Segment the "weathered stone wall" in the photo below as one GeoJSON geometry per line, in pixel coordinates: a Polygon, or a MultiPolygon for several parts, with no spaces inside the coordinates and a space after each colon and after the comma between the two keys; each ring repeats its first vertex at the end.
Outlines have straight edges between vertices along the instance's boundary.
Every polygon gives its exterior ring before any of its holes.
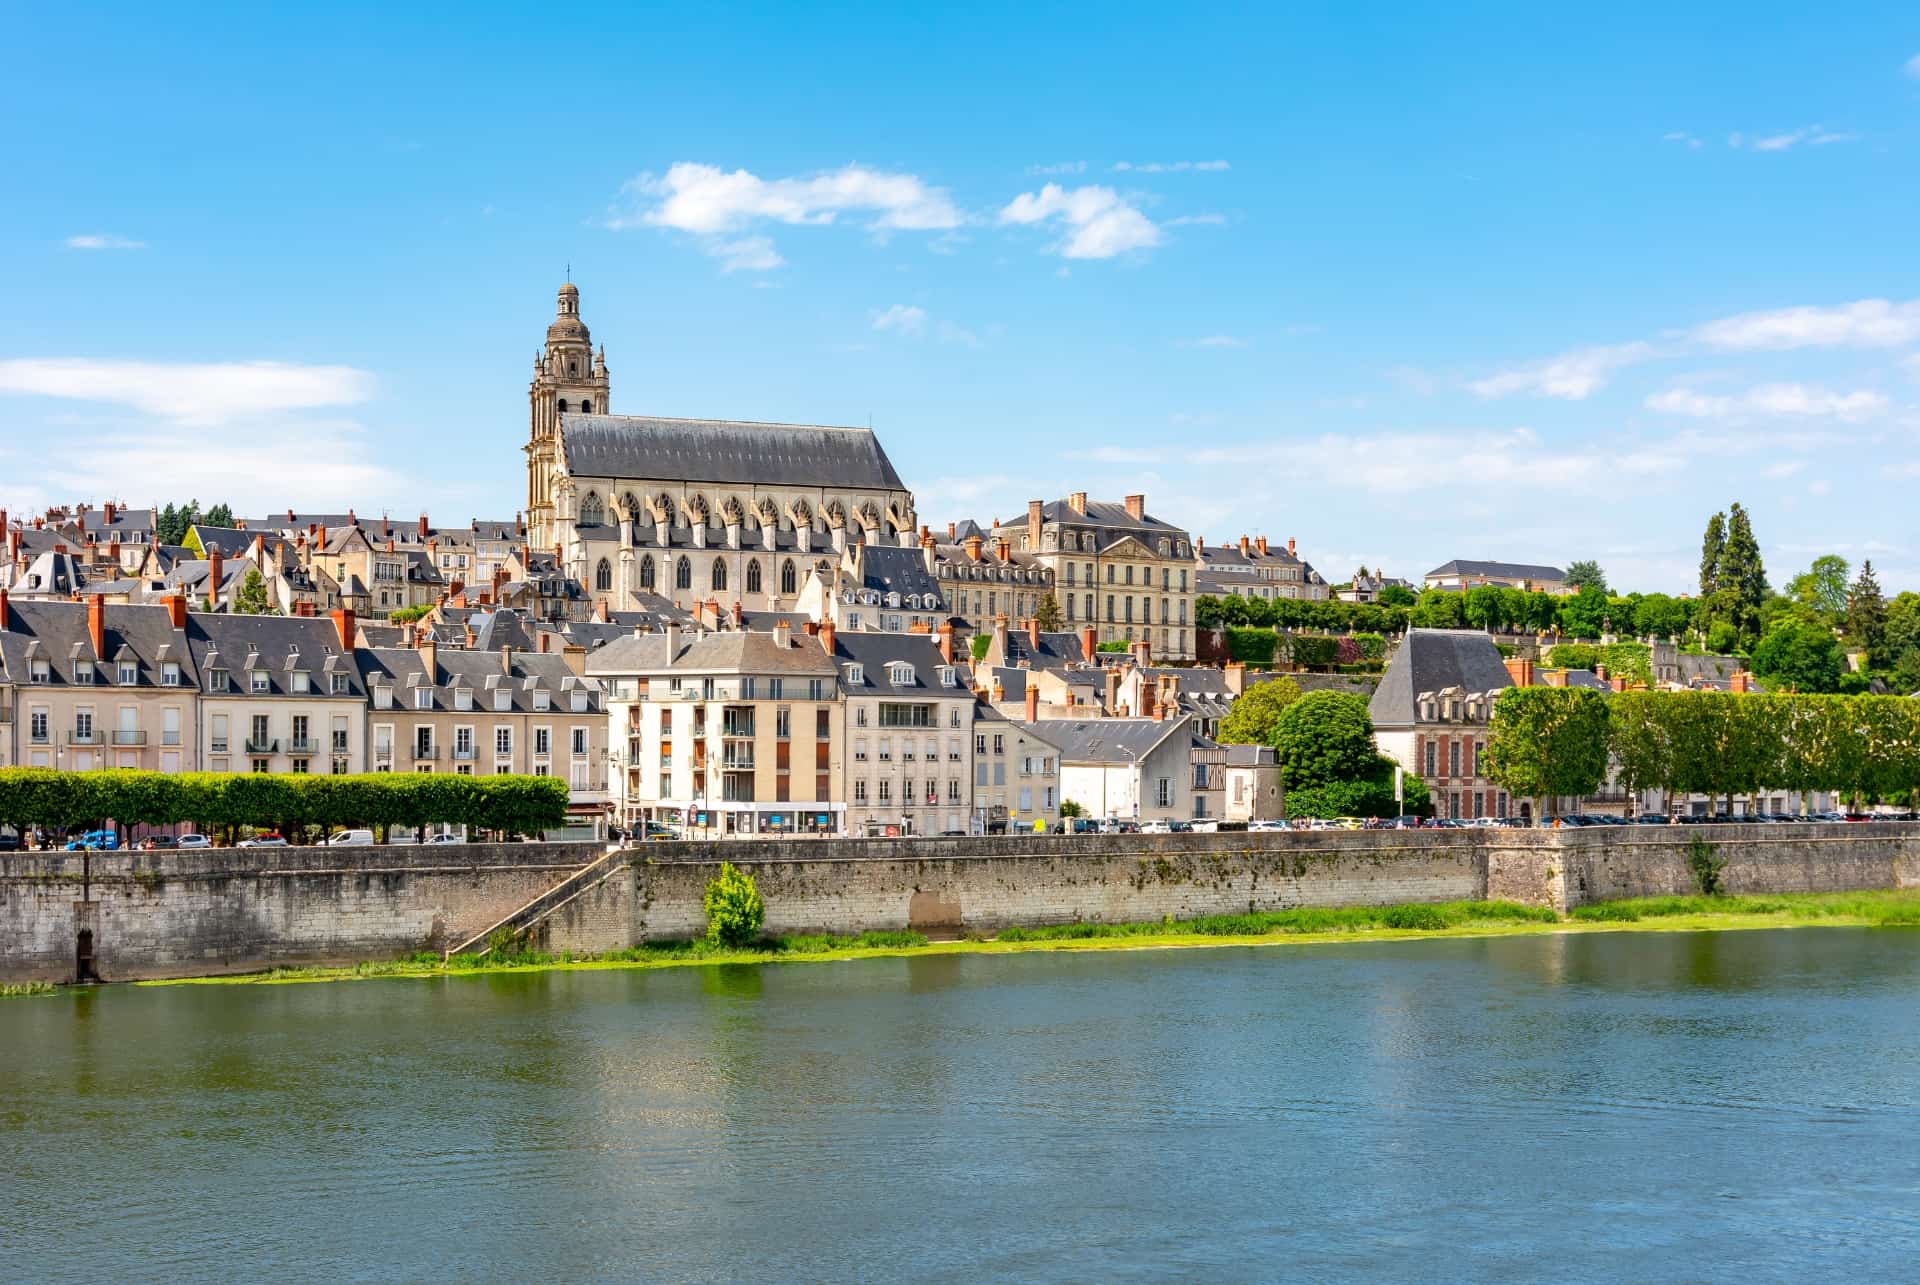
{"type": "Polygon", "coordinates": [[[0,980],[71,980],[75,973],[79,933],[91,930],[96,972],[105,980],[220,974],[287,964],[383,959],[443,946],[448,940],[485,929],[593,858],[601,846],[590,843],[219,849],[168,852],[0,854],[0,980]]]}
{"type": "MultiPolygon", "coordinates": [[[[1824,891],[1900,887],[1920,883],[1920,824],[1602,828],[1553,831],[1469,830],[672,843],[648,845],[553,910],[535,932],[548,949],[608,950],[645,940],[694,936],[704,928],[701,891],[719,861],[730,860],[753,871],[766,902],[769,933],[918,929],[935,933],[990,932],[1012,924],[1142,920],[1293,907],[1500,898],[1564,909],[1596,900],[1694,890],[1685,850],[1695,835],[1717,845],[1731,892],[1824,891]]],[[[0,854],[0,980],[72,979],[80,930],[93,932],[95,967],[104,980],[246,971],[281,963],[343,963],[448,947],[529,903],[599,855],[592,843],[376,848],[302,848],[99,854],[0,854]]]]}

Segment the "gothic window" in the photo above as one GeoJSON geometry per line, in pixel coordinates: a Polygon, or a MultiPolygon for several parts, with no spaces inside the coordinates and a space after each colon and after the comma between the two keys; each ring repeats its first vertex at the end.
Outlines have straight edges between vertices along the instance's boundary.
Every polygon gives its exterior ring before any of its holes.
{"type": "Polygon", "coordinates": [[[710,576],[711,588],[716,591],[721,591],[727,589],[727,569],[725,561],[721,558],[716,557],[712,565],[710,576]]]}
{"type": "Polygon", "coordinates": [[[598,562],[595,575],[595,586],[597,591],[602,592],[610,591],[612,584],[612,568],[609,560],[604,558],[598,562]]]}
{"type": "Polygon", "coordinates": [[[675,574],[675,589],[687,590],[691,588],[691,568],[690,561],[683,555],[677,563],[675,574]]]}
{"type": "Polygon", "coordinates": [[[641,590],[652,591],[655,586],[655,572],[654,559],[649,555],[642,558],[639,570],[639,582],[641,590]]]}
{"type": "Polygon", "coordinates": [[[579,521],[580,526],[598,527],[602,524],[604,517],[604,507],[600,498],[595,494],[590,492],[582,503],[579,521]]]}
{"type": "Polygon", "coordinates": [[[781,569],[780,582],[780,592],[784,595],[791,595],[797,592],[797,575],[795,565],[790,558],[784,562],[781,569]]]}
{"type": "Polygon", "coordinates": [[[760,565],[756,559],[747,563],[745,574],[745,586],[748,593],[759,593],[762,589],[762,575],[760,565]]]}

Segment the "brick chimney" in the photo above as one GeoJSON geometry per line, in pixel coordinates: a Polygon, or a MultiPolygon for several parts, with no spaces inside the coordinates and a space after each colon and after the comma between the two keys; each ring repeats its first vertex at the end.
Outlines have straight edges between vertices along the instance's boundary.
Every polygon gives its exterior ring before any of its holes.
{"type": "Polygon", "coordinates": [[[421,628],[416,637],[416,647],[429,683],[437,686],[439,682],[439,675],[437,663],[437,636],[432,628],[421,628]]]}
{"type": "Polygon", "coordinates": [[[1069,508],[1078,514],[1084,515],[1087,510],[1087,492],[1076,492],[1070,494],[1068,498],[1069,508]]]}
{"type": "Polygon", "coordinates": [[[948,525],[947,534],[950,543],[957,537],[957,523],[950,521],[948,525]]]}
{"type": "Polygon", "coordinates": [[[970,534],[965,541],[965,548],[969,560],[977,563],[981,561],[984,542],[983,537],[977,534],[970,534]]]}
{"type": "Polygon", "coordinates": [[[1142,494],[1132,494],[1124,497],[1124,506],[1129,517],[1136,521],[1144,521],[1145,513],[1144,509],[1146,496],[1142,494]]]}
{"type": "Polygon", "coordinates": [[[329,615],[334,624],[342,650],[348,652],[354,650],[357,633],[355,613],[352,608],[343,607],[331,611],[329,615]]]}
{"type": "Polygon", "coordinates": [[[1533,659],[1520,657],[1505,658],[1504,665],[1514,686],[1529,687],[1535,685],[1535,668],[1533,659]]]}
{"type": "Polygon", "coordinates": [[[835,642],[836,628],[832,619],[821,621],[818,634],[823,650],[827,656],[833,657],[835,653],[835,642]]]}
{"type": "Polygon", "coordinates": [[[1730,679],[1730,690],[1735,693],[1749,693],[1752,689],[1752,676],[1748,671],[1741,669],[1734,672],[1730,679]]]}
{"type": "Polygon", "coordinates": [[[1256,546],[1260,555],[1265,556],[1268,554],[1268,539],[1263,535],[1256,539],[1256,546]]]}
{"type": "Polygon", "coordinates": [[[208,579],[208,602],[210,608],[216,605],[223,578],[223,556],[220,549],[217,545],[209,551],[208,562],[209,566],[208,579]]]}
{"type": "Polygon", "coordinates": [[[1289,537],[1287,544],[1287,550],[1289,557],[1297,557],[1295,538],[1289,537]]]}
{"type": "Polygon", "coordinates": [[[994,648],[1000,658],[1000,663],[1007,664],[1008,628],[1008,618],[1005,613],[997,613],[993,620],[993,632],[994,648]]]}
{"type": "Polygon", "coordinates": [[[428,516],[423,512],[419,517],[417,527],[419,538],[424,541],[429,537],[430,527],[428,516]]]}
{"type": "Polygon", "coordinates": [[[1567,672],[1563,669],[1549,670],[1545,676],[1546,685],[1554,687],[1566,687],[1568,682],[1567,672]]]}
{"type": "Polygon", "coordinates": [[[9,612],[8,591],[4,586],[0,586],[0,631],[5,631],[8,627],[10,617],[9,612]]]}
{"type": "Polygon", "coordinates": [[[1117,665],[1105,669],[1105,702],[1106,712],[1110,715],[1117,715],[1119,690],[1122,675],[1117,665]]]}
{"type": "MultiPolygon", "coordinates": [[[[103,504],[103,514],[104,522],[108,525],[114,524],[118,510],[115,502],[109,501],[103,504]]],[[[5,515],[0,514],[0,519],[5,515]]]]}
{"type": "Polygon", "coordinates": [[[1228,690],[1236,697],[1243,694],[1246,689],[1244,664],[1237,661],[1228,661],[1223,667],[1223,681],[1228,690]]]}
{"type": "Polygon", "coordinates": [[[993,680],[990,691],[990,701],[996,705],[1003,703],[1005,699],[1005,692],[1004,685],[1000,677],[996,675],[993,680]]]}
{"type": "Polygon", "coordinates": [[[596,618],[602,622],[606,622],[610,620],[608,601],[604,597],[596,601],[596,618]]]}
{"type": "Polygon", "coordinates": [[[954,629],[951,621],[943,621],[938,628],[938,645],[943,663],[950,666],[954,664],[954,629]]]}
{"type": "Polygon", "coordinates": [[[87,625],[95,656],[102,660],[106,659],[104,628],[104,594],[94,593],[87,598],[87,625]]]}
{"type": "Polygon", "coordinates": [[[743,604],[737,598],[733,603],[731,609],[731,616],[733,628],[737,630],[745,629],[743,604]]]}
{"type": "Polygon", "coordinates": [[[1140,685],[1140,695],[1139,699],[1140,707],[1139,713],[1142,718],[1155,719],[1159,717],[1157,702],[1157,692],[1154,684],[1143,681],[1140,685]]]}
{"type": "Polygon", "coordinates": [[[1250,556],[1250,542],[1249,537],[1243,534],[1239,539],[1238,545],[1241,556],[1244,558],[1250,556]]]}
{"type": "Polygon", "coordinates": [[[1151,646],[1150,641],[1141,638],[1130,645],[1130,650],[1134,663],[1138,666],[1144,668],[1151,665],[1151,646]]]}
{"type": "Polygon", "coordinates": [[[537,630],[538,651],[542,654],[549,654],[552,635],[546,630],[537,630]]]}
{"type": "Polygon", "coordinates": [[[1037,616],[1028,618],[1027,625],[1028,640],[1031,648],[1037,652],[1040,647],[1040,637],[1041,633],[1040,626],[1037,616]]]}
{"type": "Polygon", "coordinates": [[[183,630],[187,623],[188,604],[184,592],[177,591],[167,596],[164,600],[169,615],[170,627],[175,630],[183,630]]]}
{"type": "Polygon", "coordinates": [[[1011,560],[1010,555],[1011,551],[1010,540],[1004,537],[995,537],[995,554],[998,561],[1003,564],[1011,560]]]}
{"type": "Polygon", "coordinates": [[[1092,625],[1086,625],[1081,632],[1081,638],[1082,660],[1087,663],[1094,663],[1096,656],[1096,630],[1092,625]]]}
{"type": "Polygon", "coordinates": [[[787,650],[791,644],[790,622],[787,618],[783,617],[776,620],[773,631],[774,645],[781,650],[787,650]]]}
{"type": "Polygon", "coordinates": [[[1025,720],[1030,723],[1038,721],[1039,692],[1035,676],[1030,674],[1026,683],[1024,697],[1024,710],[1025,720]]]}
{"type": "Polygon", "coordinates": [[[1029,551],[1038,552],[1041,547],[1044,503],[1038,499],[1029,501],[1027,513],[1028,547],[1029,551]]]}

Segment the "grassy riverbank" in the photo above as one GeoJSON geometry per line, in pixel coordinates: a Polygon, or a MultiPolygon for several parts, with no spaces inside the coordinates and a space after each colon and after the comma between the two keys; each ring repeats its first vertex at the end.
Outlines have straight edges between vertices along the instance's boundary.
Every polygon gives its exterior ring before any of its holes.
{"type": "Polygon", "coordinates": [[[1739,897],[1665,897],[1612,902],[1578,908],[1564,919],[1549,910],[1507,902],[1459,902],[1347,908],[1310,908],[1140,923],[1083,923],[1004,930],[994,937],[935,942],[916,932],[875,932],[852,936],[786,936],[746,949],[731,949],[700,942],[658,942],[598,955],[495,952],[497,956],[456,955],[444,961],[435,953],[344,967],[294,967],[238,976],[147,982],[142,985],[295,983],[389,977],[438,977],[500,972],[816,962],[938,954],[996,954],[1046,950],[1139,949],[1330,943],[1553,933],[1731,930],[1818,925],[1868,927],[1920,926],[1920,891],[1867,892],[1739,897]]]}

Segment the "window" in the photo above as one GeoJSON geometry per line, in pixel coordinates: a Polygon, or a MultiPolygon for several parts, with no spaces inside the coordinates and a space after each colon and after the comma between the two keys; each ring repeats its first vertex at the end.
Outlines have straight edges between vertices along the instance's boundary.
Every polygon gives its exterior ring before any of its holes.
{"type": "Polygon", "coordinates": [[[958,778],[950,779],[947,784],[947,799],[949,803],[956,803],[960,801],[960,783],[958,778]]]}
{"type": "Polygon", "coordinates": [[[1425,745],[1424,756],[1425,762],[1423,775],[1430,778],[1437,776],[1437,747],[1435,742],[1429,740],[1425,745]]]}
{"type": "Polygon", "coordinates": [[[692,574],[690,561],[684,556],[677,561],[675,572],[675,588],[682,590],[690,590],[692,574]]]}
{"type": "Polygon", "coordinates": [[[868,726],[869,720],[867,708],[863,706],[856,709],[855,714],[856,727],[864,727],[868,726]]]}
{"type": "Polygon", "coordinates": [[[472,758],[474,749],[473,738],[473,729],[469,727],[459,727],[455,729],[454,754],[456,759],[464,760],[472,758]]]}
{"type": "Polygon", "coordinates": [[[797,592],[797,574],[794,562],[790,558],[782,563],[780,578],[780,592],[784,595],[792,595],[797,592]]]}
{"type": "Polygon", "coordinates": [[[880,803],[886,803],[891,801],[891,784],[889,780],[883,779],[878,782],[878,798],[880,803]]]}
{"type": "Polygon", "coordinates": [[[30,736],[32,741],[36,743],[47,743],[49,739],[49,714],[45,708],[36,708],[31,712],[30,723],[30,736]]]}
{"type": "Polygon", "coordinates": [[[776,710],[776,740],[790,740],[790,711],[788,707],[782,706],[776,710]]]}
{"type": "Polygon", "coordinates": [[[808,689],[808,700],[813,701],[820,701],[825,699],[825,680],[816,678],[809,680],[808,689]]]}
{"type": "Polygon", "coordinates": [[[866,780],[856,780],[853,785],[854,801],[861,804],[866,803],[868,797],[867,784],[866,780]]]}
{"type": "Polygon", "coordinates": [[[597,592],[609,592],[612,587],[612,569],[610,561],[603,557],[597,564],[595,575],[595,587],[597,592]]]}
{"type": "Polygon", "coordinates": [[[641,590],[652,591],[655,586],[655,569],[654,560],[650,554],[642,558],[639,569],[639,582],[641,590]]]}
{"type": "Polygon", "coordinates": [[[583,727],[576,727],[571,729],[571,753],[576,756],[585,756],[588,752],[588,729],[583,727]]]}
{"type": "Polygon", "coordinates": [[[136,662],[120,661],[117,667],[118,676],[117,680],[120,685],[135,685],[138,680],[138,668],[136,662]]]}
{"type": "Polygon", "coordinates": [[[332,720],[331,735],[331,748],[333,753],[337,755],[345,754],[348,750],[348,722],[345,716],[337,716],[332,720]]]}
{"type": "Polygon", "coordinates": [[[342,672],[337,672],[330,675],[330,692],[334,695],[345,695],[350,693],[349,676],[342,672]]]}
{"type": "Polygon", "coordinates": [[[605,510],[603,503],[597,495],[590,492],[582,503],[578,526],[597,527],[602,525],[605,510]]]}
{"type": "Polygon", "coordinates": [[[537,756],[545,756],[550,753],[551,735],[551,729],[543,727],[536,727],[533,731],[534,740],[533,753],[537,756]]]}
{"type": "Polygon", "coordinates": [[[433,694],[431,688],[421,687],[415,691],[415,710],[431,710],[433,706],[433,694]]]}
{"type": "Polygon", "coordinates": [[[712,589],[716,591],[725,591],[728,586],[728,575],[726,562],[723,558],[717,557],[713,561],[710,573],[710,584],[712,589]]]}
{"type": "Polygon", "coordinates": [[[853,757],[855,762],[865,762],[868,758],[868,742],[864,739],[857,739],[854,744],[854,750],[853,757]]]}
{"type": "Polygon", "coordinates": [[[74,669],[74,680],[77,685],[93,685],[95,678],[95,665],[91,662],[76,662],[74,669]]]}
{"type": "Polygon", "coordinates": [[[1460,746],[1459,740],[1451,740],[1449,744],[1449,754],[1448,758],[1449,766],[1448,776],[1457,778],[1460,774],[1461,759],[1460,746]]]}
{"type": "Polygon", "coordinates": [[[267,671],[257,669],[250,671],[249,678],[250,691],[255,694],[263,694],[270,691],[270,677],[267,671]]]}
{"type": "Polygon", "coordinates": [[[305,715],[295,715],[292,719],[292,742],[290,749],[296,752],[306,751],[311,748],[309,740],[309,718],[305,715]]]}
{"type": "Polygon", "coordinates": [[[745,588],[748,593],[758,594],[762,591],[762,576],[761,567],[756,558],[747,562],[745,572],[745,588]]]}
{"type": "Polygon", "coordinates": [[[1173,793],[1171,777],[1159,777],[1156,782],[1156,806],[1163,807],[1170,807],[1173,803],[1173,793]]]}
{"type": "Polygon", "coordinates": [[[30,682],[34,684],[46,684],[50,682],[51,674],[49,661],[36,659],[30,663],[30,682]]]}
{"type": "Polygon", "coordinates": [[[433,728],[427,725],[418,725],[416,729],[416,741],[415,758],[420,759],[428,759],[432,757],[434,745],[433,728]]]}
{"type": "Polygon", "coordinates": [[[512,728],[505,726],[496,726],[495,731],[495,754],[502,757],[510,756],[512,752],[512,728]]]}
{"type": "Polygon", "coordinates": [[[305,671],[296,671],[290,675],[290,689],[292,693],[305,694],[310,690],[309,674],[305,671]]]}
{"type": "Polygon", "coordinates": [[[1106,568],[1106,582],[1111,585],[1115,583],[1116,575],[1116,569],[1113,564],[1109,564],[1106,568]]]}
{"type": "Polygon", "coordinates": [[[268,715],[252,715],[250,722],[251,731],[248,742],[249,750],[255,752],[269,752],[273,749],[269,737],[270,729],[268,715]]]}

